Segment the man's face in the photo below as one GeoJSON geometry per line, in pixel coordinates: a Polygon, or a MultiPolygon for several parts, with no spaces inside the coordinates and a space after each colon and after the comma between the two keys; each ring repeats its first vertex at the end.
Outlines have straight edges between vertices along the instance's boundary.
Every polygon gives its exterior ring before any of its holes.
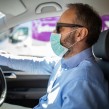
{"type": "Polygon", "coordinates": [[[85,40],[86,40],[88,32],[87,28],[86,28],[83,26],[77,23],[77,18],[75,9],[73,10],[74,9],[69,9],[65,11],[61,16],[57,24],[57,28],[56,29],[57,33],[61,34],[61,44],[67,48],[73,49],[73,48],[72,44],[73,45],[78,42],[79,44],[80,40],[84,46],[85,42],[85,40]],[[70,48],[71,46],[72,48],[70,48]]]}
{"type": "MultiPolygon", "coordinates": [[[[75,33],[77,31],[74,31],[76,29],[71,27],[65,27],[63,26],[58,29],[60,30],[58,30],[61,35],[61,41],[62,45],[66,46],[64,47],[69,47],[71,44],[72,43],[76,42],[75,41],[75,33]],[[73,37],[68,37],[71,36],[73,37]],[[73,30],[74,32],[72,32],[73,30]]],[[[58,22],[59,23],[72,24],[74,24],[76,17],[75,11],[73,11],[70,9],[69,9],[65,11],[60,18],[58,22]]]]}

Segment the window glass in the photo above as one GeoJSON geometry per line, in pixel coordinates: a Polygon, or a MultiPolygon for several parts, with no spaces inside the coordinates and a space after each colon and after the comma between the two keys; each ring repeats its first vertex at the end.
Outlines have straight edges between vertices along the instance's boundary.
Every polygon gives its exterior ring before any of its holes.
{"type": "Polygon", "coordinates": [[[4,39],[2,38],[4,36],[5,36],[4,38],[6,40],[2,40],[2,43],[0,43],[0,49],[4,50],[13,54],[27,56],[36,56],[40,57],[47,56],[55,56],[55,55],[52,50],[50,46],[50,36],[51,32],[55,29],[56,23],[58,21],[59,17],[50,17],[48,18],[43,18],[39,19],[24,23],[12,28],[9,30],[8,31],[6,35],[1,34],[1,38],[0,39],[4,39]],[[9,37],[6,37],[7,36],[9,37]]]}
{"type": "Polygon", "coordinates": [[[8,31],[6,32],[0,33],[0,43],[1,43],[7,38],[8,38],[9,31],[8,33],[8,31]]]}
{"type": "Polygon", "coordinates": [[[12,35],[11,37],[10,35],[10,39],[14,40],[12,41],[13,43],[15,39],[16,42],[22,41],[26,39],[28,35],[28,28],[26,27],[21,27],[17,29],[12,35]]]}
{"type": "MultiPolygon", "coordinates": [[[[55,30],[55,27],[57,22],[59,18],[60,17],[51,17],[47,18],[43,18],[39,19],[24,23],[12,28],[7,31],[3,33],[0,33],[0,49],[4,50],[13,54],[27,56],[36,56],[40,57],[47,56],[55,56],[55,55],[52,50],[50,46],[50,35],[53,30],[55,30]]],[[[101,17],[102,19],[102,30],[105,30],[109,29],[109,15],[105,15],[101,17]]]]}
{"type": "Polygon", "coordinates": [[[105,30],[109,29],[109,15],[105,15],[101,17],[102,19],[102,30],[105,30]]]}
{"type": "Polygon", "coordinates": [[[55,27],[56,23],[59,18],[57,17],[49,17],[51,18],[46,18],[37,20],[32,22],[32,38],[36,40],[44,41],[45,42],[49,41],[51,32],[55,29],[55,27]]]}

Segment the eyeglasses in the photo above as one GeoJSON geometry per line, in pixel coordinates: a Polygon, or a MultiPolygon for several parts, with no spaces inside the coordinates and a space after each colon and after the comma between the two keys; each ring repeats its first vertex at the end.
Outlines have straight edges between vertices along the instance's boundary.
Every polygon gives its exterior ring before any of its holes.
{"type": "Polygon", "coordinates": [[[59,33],[60,33],[60,28],[63,27],[72,27],[70,28],[75,27],[85,27],[83,26],[78,24],[74,24],[62,23],[57,23],[56,28],[56,32],[59,33]]]}

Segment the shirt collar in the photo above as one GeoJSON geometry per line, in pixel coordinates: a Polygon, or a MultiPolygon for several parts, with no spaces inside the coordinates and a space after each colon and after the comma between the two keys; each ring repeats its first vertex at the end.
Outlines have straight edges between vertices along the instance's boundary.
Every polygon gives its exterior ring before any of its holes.
{"type": "Polygon", "coordinates": [[[67,59],[62,58],[61,60],[61,64],[62,68],[66,68],[67,69],[75,67],[78,65],[80,65],[78,64],[84,60],[87,60],[88,58],[93,57],[92,50],[91,48],[88,48],[79,53],[67,59]]]}

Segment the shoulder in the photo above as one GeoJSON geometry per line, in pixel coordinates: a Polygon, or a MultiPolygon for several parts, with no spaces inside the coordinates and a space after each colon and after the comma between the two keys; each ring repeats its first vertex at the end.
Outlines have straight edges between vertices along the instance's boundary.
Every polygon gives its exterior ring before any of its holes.
{"type": "Polygon", "coordinates": [[[73,81],[77,81],[81,80],[85,81],[83,80],[91,82],[95,84],[103,84],[104,80],[104,76],[103,73],[99,67],[96,62],[92,61],[93,62],[85,60],[81,62],[77,67],[70,69],[69,73],[70,72],[69,74],[68,74],[71,79],[72,77],[73,81]]]}

